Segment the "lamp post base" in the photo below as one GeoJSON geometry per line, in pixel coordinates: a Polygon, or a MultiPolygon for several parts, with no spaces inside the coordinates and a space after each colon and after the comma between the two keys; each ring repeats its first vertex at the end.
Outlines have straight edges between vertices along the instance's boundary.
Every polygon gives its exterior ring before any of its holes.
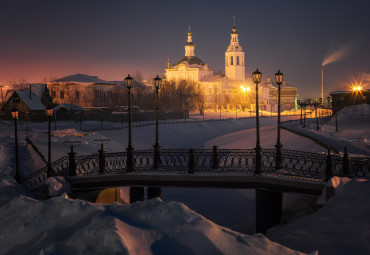
{"type": "Polygon", "coordinates": [[[255,165],[255,169],[254,173],[257,174],[261,174],[262,162],[261,148],[258,144],[255,149],[256,155],[255,159],[256,159],[255,165]]]}
{"type": "Polygon", "coordinates": [[[126,171],[129,172],[134,172],[134,163],[133,154],[134,148],[130,145],[126,148],[127,154],[127,167],[126,171]]]}
{"type": "Polygon", "coordinates": [[[275,146],[276,150],[276,160],[275,169],[282,169],[282,147],[283,147],[280,141],[279,140],[275,146]]]}
{"type": "Polygon", "coordinates": [[[161,146],[158,144],[156,144],[152,147],[154,147],[154,161],[153,168],[157,170],[160,169],[161,165],[160,154],[160,150],[161,146]]]}

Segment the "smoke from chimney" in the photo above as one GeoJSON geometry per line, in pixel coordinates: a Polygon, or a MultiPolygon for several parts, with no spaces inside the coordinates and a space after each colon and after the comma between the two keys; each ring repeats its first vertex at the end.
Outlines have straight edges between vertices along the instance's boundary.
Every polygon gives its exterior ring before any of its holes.
{"type": "Polygon", "coordinates": [[[330,49],[324,58],[324,59],[322,63],[322,66],[324,66],[340,60],[346,57],[350,54],[352,48],[351,45],[346,45],[334,51],[330,49]]]}

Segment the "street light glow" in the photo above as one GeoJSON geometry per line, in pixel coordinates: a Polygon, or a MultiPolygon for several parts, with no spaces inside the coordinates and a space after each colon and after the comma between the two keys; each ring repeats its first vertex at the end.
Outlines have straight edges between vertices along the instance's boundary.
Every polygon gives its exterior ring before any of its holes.
{"type": "Polygon", "coordinates": [[[355,84],[352,88],[352,90],[356,92],[357,91],[361,91],[362,90],[362,86],[356,84],[356,86],[355,84]]]}

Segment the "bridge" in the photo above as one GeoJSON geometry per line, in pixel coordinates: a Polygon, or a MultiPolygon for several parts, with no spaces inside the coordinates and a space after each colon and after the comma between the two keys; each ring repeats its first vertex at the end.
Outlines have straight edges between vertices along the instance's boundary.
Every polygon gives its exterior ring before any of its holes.
{"type": "Polygon", "coordinates": [[[77,156],[72,147],[68,155],[52,163],[50,171],[45,167],[25,177],[20,181],[30,190],[36,192],[42,190],[46,179],[51,176],[65,176],[70,183],[73,191],[77,191],[110,187],[130,186],[130,201],[133,202],[144,199],[144,187],[148,187],[148,199],[161,195],[161,187],[204,187],[250,189],[256,189],[256,226],[257,232],[265,233],[267,229],[280,221],[282,206],[282,193],[287,192],[313,196],[320,196],[326,187],[326,182],[333,176],[348,176],[365,177],[370,175],[370,158],[362,158],[348,157],[347,152],[342,155],[332,155],[329,150],[326,154],[313,153],[289,150],[283,150],[282,157],[282,168],[276,169],[276,149],[262,149],[258,152],[254,149],[219,149],[216,145],[212,149],[181,149],[139,150],[131,152],[106,153],[103,148],[96,154],[77,156]],[[256,163],[260,160],[260,164],[256,163]]]}

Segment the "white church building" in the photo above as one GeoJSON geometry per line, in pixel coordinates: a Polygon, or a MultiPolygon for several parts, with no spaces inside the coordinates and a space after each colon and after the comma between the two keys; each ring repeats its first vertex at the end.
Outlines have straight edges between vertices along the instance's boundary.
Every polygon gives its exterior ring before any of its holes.
{"type": "MultiPolygon", "coordinates": [[[[215,109],[221,107],[228,109],[238,107],[245,109],[255,109],[255,86],[250,79],[246,79],[245,70],[245,52],[240,44],[236,27],[234,25],[231,35],[230,43],[225,53],[225,75],[219,74],[215,74],[208,64],[195,56],[195,46],[192,40],[192,34],[189,27],[187,43],[185,45],[185,56],[176,63],[172,65],[168,62],[165,71],[165,79],[172,81],[186,80],[198,83],[199,87],[205,98],[205,107],[215,109]]],[[[276,90],[276,86],[271,83],[271,79],[267,78],[265,84],[259,84],[259,99],[260,109],[264,110],[277,109],[275,97],[270,96],[276,94],[271,92],[276,90]]],[[[297,88],[287,86],[285,82],[282,87],[282,91],[289,88],[289,96],[285,98],[286,108],[294,108],[296,103],[297,95],[297,88]]]]}

